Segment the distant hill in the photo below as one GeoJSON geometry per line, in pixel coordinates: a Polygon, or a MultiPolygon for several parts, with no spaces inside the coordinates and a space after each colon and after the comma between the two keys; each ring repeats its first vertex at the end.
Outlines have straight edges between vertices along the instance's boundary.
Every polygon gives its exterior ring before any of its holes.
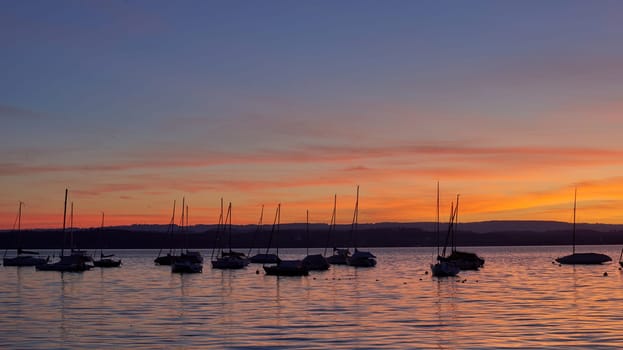
{"type": "MultiPolygon", "coordinates": [[[[276,243],[281,247],[352,247],[355,238],[358,246],[436,246],[435,222],[421,222],[419,223],[387,223],[359,224],[356,235],[351,234],[351,225],[337,225],[334,233],[328,238],[329,228],[327,224],[310,224],[308,241],[306,230],[306,225],[301,223],[281,224],[277,238],[273,237],[273,247],[276,243]]],[[[211,248],[229,240],[226,232],[219,235],[216,225],[196,225],[189,228],[186,234],[181,233],[179,227],[174,226],[172,235],[168,233],[169,225],[131,225],[129,226],[107,227],[102,231],[96,228],[74,230],[74,242],[77,247],[91,249],[103,244],[105,248],[157,248],[182,247],[187,241],[190,248],[211,248]]],[[[562,222],[548,221],[487,221],[460,224],[456,239],[458,246],[511,245],[564,245],[571,244],[571,224],[562,222]]],[[[595,224],[576,224],[576,244],[623,244],[623,225],[595,224]]],[[[232,247],[265,247],[270,239],[271,225],[264,225],[259,233],[256,225],[238,225],[232,227],[232,247]]],[[[55,249],[63,245],[63,233],[59,230],[22,230],[22,248],[55,249]]],[[[3,231],[0,234],[0,249],[15,249],[17,242],[15,232],[3,231]]],[[[447,230],[447,224],[440,224],[442,242],[447,230]]]]}
{"type": "MultiPolygon", "coordinates": [[[[508,232],[517,232],[522,231],[539,232],[572,230],[572,224],[558,221],[538,221],[488,221],[465,223],[459,223],[459,230],[477,233],[508,232]]],[[[436,223],[432,222],[398,223],[392,222],[358,224],[358,228],[363,230],[376,229],[417,229],[425,231],[434,231],[436,223]]],[[[166,232],[170,226],[162,224],[137,224],[124,226],[110,226],[106,229],[122,230],[137,232],[166,232]]],[[[623,231],[623,224],[577,223],[576,230],[587,230],[600,232],[623,231]]],[[[189,233],[199,233],[218,230],[216,224],[207,225],[199,224],[188,228],[189,233]]],[[[306,223],[291,223],[279,225],[281,230],[305,230],[306,223]]],[[[257,224],[233,225],[231,230],[238,231],[252,231],[257,229],[257,224]]],[[[312,223],[308,226],[311,231],[329,230],[327,224],[312,223]]],[[[351,230],[351,224],[336,225],[336,231],[347,231],[351,230]]],[[[441,232],[447,229],[447,224],[441,222],[440,227],[441,232]]],[[[270,230],[272,225],[263,225],[263,231],[270,230]]],[[[174,224],[174,231],[178,231],[179,227],[174,224]]]]}

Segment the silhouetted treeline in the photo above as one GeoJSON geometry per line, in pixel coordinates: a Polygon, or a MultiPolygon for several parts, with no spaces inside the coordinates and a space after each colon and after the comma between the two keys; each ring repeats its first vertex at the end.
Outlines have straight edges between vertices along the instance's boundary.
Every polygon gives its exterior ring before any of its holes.
{"type": "MultiPolygon", "coordinates": [[[[326,230],[310,230],[308,241],[305,229],[291,228],[282,230],[272,238],[272,247],[314,247],[318,248],[349,247],[356,245],[360,247],[435,246],[437,242],[437,234],[433,232],[411,227],[389,226],[379,227],[371,226],[358,230],[355,236],[348,230],[334,231],[328,239],[326,230]]],[[[229,233],[219,233],[215,230],[187,234],[176,232],[172,234],[165,232],[139,231],[128,229],[86,229],[75,231],[73,235],[74,247],[88,249],[100,248],[119,249],[166,248],[212,248],[216,246],[229,247],[229,233]]],[[[484,233],[462,231],[456,235],[456,245],[461,246],[532,245],[564,245],[571,244],[571,230],[557,230],[544,232],[524,231],[490,232],[484,233]]],[[[21,231],[21,247],[35,249],[59,249],[63,244],[63,232],[54,230],[21,231]]],[[[231,246],[237,248],[266,247],[270,239],[270,230],[257,233],[247,227],[241,226],[232,231],[231,246]]],[[[577,230],[576,235],[576,245],[592,244],[623,244],[623,231],[613,231],[577,230]]],[[[0,249],[17,249],[16,232],[0,232],[0,249]]],[[[69,248],[69,233],[65,233],[65,248],[69,248]]],[[[445,232],[441,234],[442,245],[445,238],[445,232]]]]}

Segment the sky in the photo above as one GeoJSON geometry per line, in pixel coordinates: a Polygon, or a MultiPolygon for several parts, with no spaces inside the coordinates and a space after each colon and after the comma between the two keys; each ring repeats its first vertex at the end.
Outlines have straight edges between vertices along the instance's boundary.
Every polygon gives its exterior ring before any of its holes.
{"type": "Polygon", "coordinates": [[[183,197],[189,208],[189,224],[218,222],[221,198],[232,205],[233,224],[257,223],[262,204],[268,213],[282,203],[281,222],[304,222],[307,209],[312,222],[329,222],[336,194],[338,223],[351,223],[357,186],[360,186],[359,223],[432,221],[436,220],[436,185],[440,184],[442,220],[446,220],[456,195],[460,194],[459,221],[467,222],[490,220],[573,220],[573,189],[577,187],[577,222],[623,223],[623,44],[623,1],[234,1],[33,1],[7,0],[0,2],[0,123],[0,230],[15,226],[19,202],[23,201],[22,228],[50,228],[62,226],[64,191],[68,187],[76,227],[97,227],[104,211],[107,225],[168,224],[175,200],[177,222],[183,197]]]}

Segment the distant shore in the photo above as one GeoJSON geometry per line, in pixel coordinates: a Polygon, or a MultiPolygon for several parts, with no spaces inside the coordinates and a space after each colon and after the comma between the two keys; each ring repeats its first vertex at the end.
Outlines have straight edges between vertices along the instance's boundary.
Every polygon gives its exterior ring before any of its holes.
{"type": "MultiPolygon", "coordinates": [[[[437,246],[437,234],[433,231],[435,223],[381,223],[377,224],[361,224],[355,233],[351,232],[350,225],[338,225],[328,238],[328,226],[323,224],[310,225],[309,240],[304,224],[283,224],[278,233],[272,237],[272,245],[283,248],[316,247],[353,247],[355,239],[357,246],[391,247],[430,246],[437,246]]],[[[101,247],[113,249],[169,248],[174,247],[210,248],[228,245],[229,237],[227,232],[219,233],[215,225],[201,225],[190,227],[187,234],[175,226],[172,234],[167,231],[167,225],[134,225],[125,227],[109,227],[102,230],[94,228],[74,230],[73,237],[74,246],[87,249],[92,249],[101,247]]],[[[461,224],[456,237],[456,246],[462,246],[571,245],[571,228],[569,223],[542,221],[493,221],[461,224]]],[[[587,224],[578,224],[576,231],[576,245],[623,244],[623,225],[587,224]]],[[[231,245],[236,248],[267,247],[272,232],[270,226],[265,226],[260,233],[255,225],[246,225],[232,227],[231,245]]],[[[63,232],[59,230],[22,230],[20,234],[21,247],[35,249],[57,249],[63,246],[63,232]]],[[[0,236],[0,249],[16,249],[18,244],[17,234],[13,231],[1,231],[0,236]]],[[[440,227],[440,239],[442,245],[446,235],[446,225],[440,227]]],[[[65,247],[69,247],[69,229],[65,233],[66,238],[65,247]]]]}

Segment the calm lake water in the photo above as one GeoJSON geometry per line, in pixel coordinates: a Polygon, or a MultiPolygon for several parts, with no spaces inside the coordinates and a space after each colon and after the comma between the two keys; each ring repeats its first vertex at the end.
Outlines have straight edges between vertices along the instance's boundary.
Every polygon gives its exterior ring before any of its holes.
{"type": "MultiPolygon", "coordinates": [[[[206,262],[203,274],[189,275],[172,274],[169,267],[154,266],[155,251],[117,251],[124,264],[120,269],[95,269],[82,273],[43,272],[30,268],[0,267],[0,348],[113,348],[189,348],[434,348],[438,349],[623,348],[623,273],[618,267],[619,246],[579,246],[578,252],[592,251],[609,254],[616,262],[600,266],[560,266],[552,264],[553,258],[570,253],[570,247],[482,247],[468,248],[486,259],[485,269],[475,272],[462,272],[458,278],[436,279],[427,274],[432,257],[431,248],[371,248],[378,258],[378,267],[368,269],[336,266],[325,272],[313,272],[307,277],[278,277],[264,275],[260,265],[250,265],[246,270],[226,271],[214,270],[206,262]]],[[[286,250],[282,257],[301,257],[305,250],[286,250]]],[[[210,251],[201,251],[209,257],[210,251]]]]}

